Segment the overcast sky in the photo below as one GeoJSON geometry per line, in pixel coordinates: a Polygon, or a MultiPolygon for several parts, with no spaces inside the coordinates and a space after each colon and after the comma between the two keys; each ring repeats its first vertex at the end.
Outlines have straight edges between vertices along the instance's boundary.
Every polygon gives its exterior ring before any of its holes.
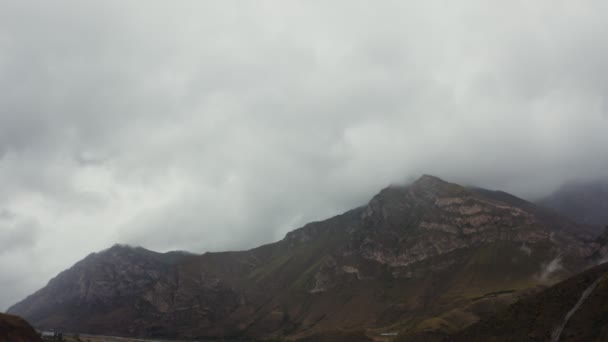
{"type": "Polygon", "coordinates": [[[177,249],[198,252],[248,248],[279,239],[287,232],[311,220],[323,219],[362,204],[383,187],[428,173],[456,182],[506,190],[527,198],[539,197],[570,178],[596,178],[608,174],[608,114],[608,2],[579,0],[495,1],[167,1],[50,1],[0,0],[0,311],[41,287],[53,276],[88,254],[120,242],[162,251],[177,249]]]}

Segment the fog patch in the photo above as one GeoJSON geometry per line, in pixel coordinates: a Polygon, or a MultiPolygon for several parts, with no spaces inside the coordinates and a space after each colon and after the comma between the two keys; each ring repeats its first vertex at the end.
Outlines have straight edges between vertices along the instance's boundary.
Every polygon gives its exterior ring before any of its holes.
{"type": "Polygon", "coordinates": [[[34,220],[20,220],[22,221],[10,222],[8,223],[0,221],[0,256],[13,250],[26,248],[31,246],[36,242],[39,231],[39,224],[34,220]]]}
{"type": "Polygon", "coordinates": [[[562,257],[563,256],[559,255],[553,259],[549,262],[541,265],[541,270],[538,276],[538,278],[541,282],[545,282],[549,281],[554,273],[563,269],[562,261],[562,257]]]}
{"type": "Polygon", "coordinates": [[[527,246],[526,242],[523,242],[519,249],[528,256],[530,256],[532,253],[532,249],[528,246],[527,246]]]}

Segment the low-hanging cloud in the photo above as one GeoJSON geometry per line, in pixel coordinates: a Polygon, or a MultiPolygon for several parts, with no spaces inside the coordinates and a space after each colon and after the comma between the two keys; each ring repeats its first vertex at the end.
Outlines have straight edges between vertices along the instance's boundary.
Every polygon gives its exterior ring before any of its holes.
{"type": "Polygon", "coordinates": [[[307,221],[321,219],[362,204],[383,186],[429,173],[462,183],[502,189],[530,198],[547,192],[569,178],[601,178],[608,166],[608,107],[608,27],[604,18],[608,5],[600,1],[519,1],[492,3],[485,1],[366,2],[198,1],[96,1],[14,1],[0,3],[0,238],[3,294],[0,298],[0,310],[43,285],[52,276],[87,254],[117,242],[137,244],[157,250],[185,249],[197,252],[248,248],[277,239],[307,221]]]}

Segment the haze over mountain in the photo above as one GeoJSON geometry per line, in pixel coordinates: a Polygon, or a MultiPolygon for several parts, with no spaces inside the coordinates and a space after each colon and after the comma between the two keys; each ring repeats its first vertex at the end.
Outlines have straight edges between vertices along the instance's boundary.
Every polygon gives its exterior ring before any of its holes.
{"type": "Polygon", "coordinates": [[[432,333],[442,335],[452,333],[506,307],[528,293],[537,291],[537,285],[549,285],[592,265],[606,254],[605,240],[595,238],[584,228],[543,208],[504,192],[463,187],[426,174],[410,185],[386,187],[365,205],[324,221],[310,223],[288,234],[280,241],[245,251],[210,253],[196,255],[179,252],[161,254],[144,249],[118,245],[87,257],[50,281],[47,286],[10,308],[8,312],[24,316],[38,328],[91,333],[174,338],[295,338],[337,333],[379,335],[384,331],[398,331],[401,337],[432,333]]]}
{"type": "Polygon", "coordinates": [[[133,0],[69,1],[4,0],[0,4],[0,268],[0,310],[42,287],[52,277],[90,253],[122,242],[164,252],[171,250],[208,251],[245,250],[281,239],[290,230],[362,205],[386,184],[406,184],[427,172],[460,184],[503,190],[526,199],[545,197],[568,179],[605,179],[608,163],[607,104],[608,50],[607,2],[601,1],[514,1],[491,3],[482,0],[371,2],[341,1],[137,1],[133,0]]]}
{"type": "Polygon", "coordinates": [[[539,204],[555,210],[565,216],[575,221],[592,227],[598,232],[602,232],[604,227],[608,227],[608,180],[598,180],[594,181],[586,181],[568,182],[561,187],[555,192],[539,201],[539,204]]]}

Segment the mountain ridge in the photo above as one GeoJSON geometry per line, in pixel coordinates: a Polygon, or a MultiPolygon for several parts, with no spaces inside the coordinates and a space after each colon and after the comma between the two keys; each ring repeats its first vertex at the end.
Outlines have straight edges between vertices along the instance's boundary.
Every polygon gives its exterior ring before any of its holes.
{"type": "Polygon", "coordinates": [[[465,322],[471,323],[486,315],[471,303],[480,301],[494,310],[512,303],[522,292],[541,284],[550,283],[575,273],[586,264],[599,245],[587,232],[568,220],[564,220],[526,201],[502,192],[467,188],[427,174],[408,185],[394,185],[384,188],[365,205],[325,220],[307,224],[286,234],[282,240],[243,251],[206,253],[201,255],[178,255],[168,263],[163,254],[140,249],[133,253],[115,246],[91,257],[88,262],[76,265],[56,277],[61,289],[49,285],[9,309],[31,320],[36,326],[137,336],[193,338],[242,337],[267,338],[298,338],[339,330],[365,330],[370,334],[380,333],[378,329],[391,328],[408,334],[430,329],[450,331],[456,316],[466,316],[465,322]],[[498,301],[490,294],[506,292],[498,301]]]}

